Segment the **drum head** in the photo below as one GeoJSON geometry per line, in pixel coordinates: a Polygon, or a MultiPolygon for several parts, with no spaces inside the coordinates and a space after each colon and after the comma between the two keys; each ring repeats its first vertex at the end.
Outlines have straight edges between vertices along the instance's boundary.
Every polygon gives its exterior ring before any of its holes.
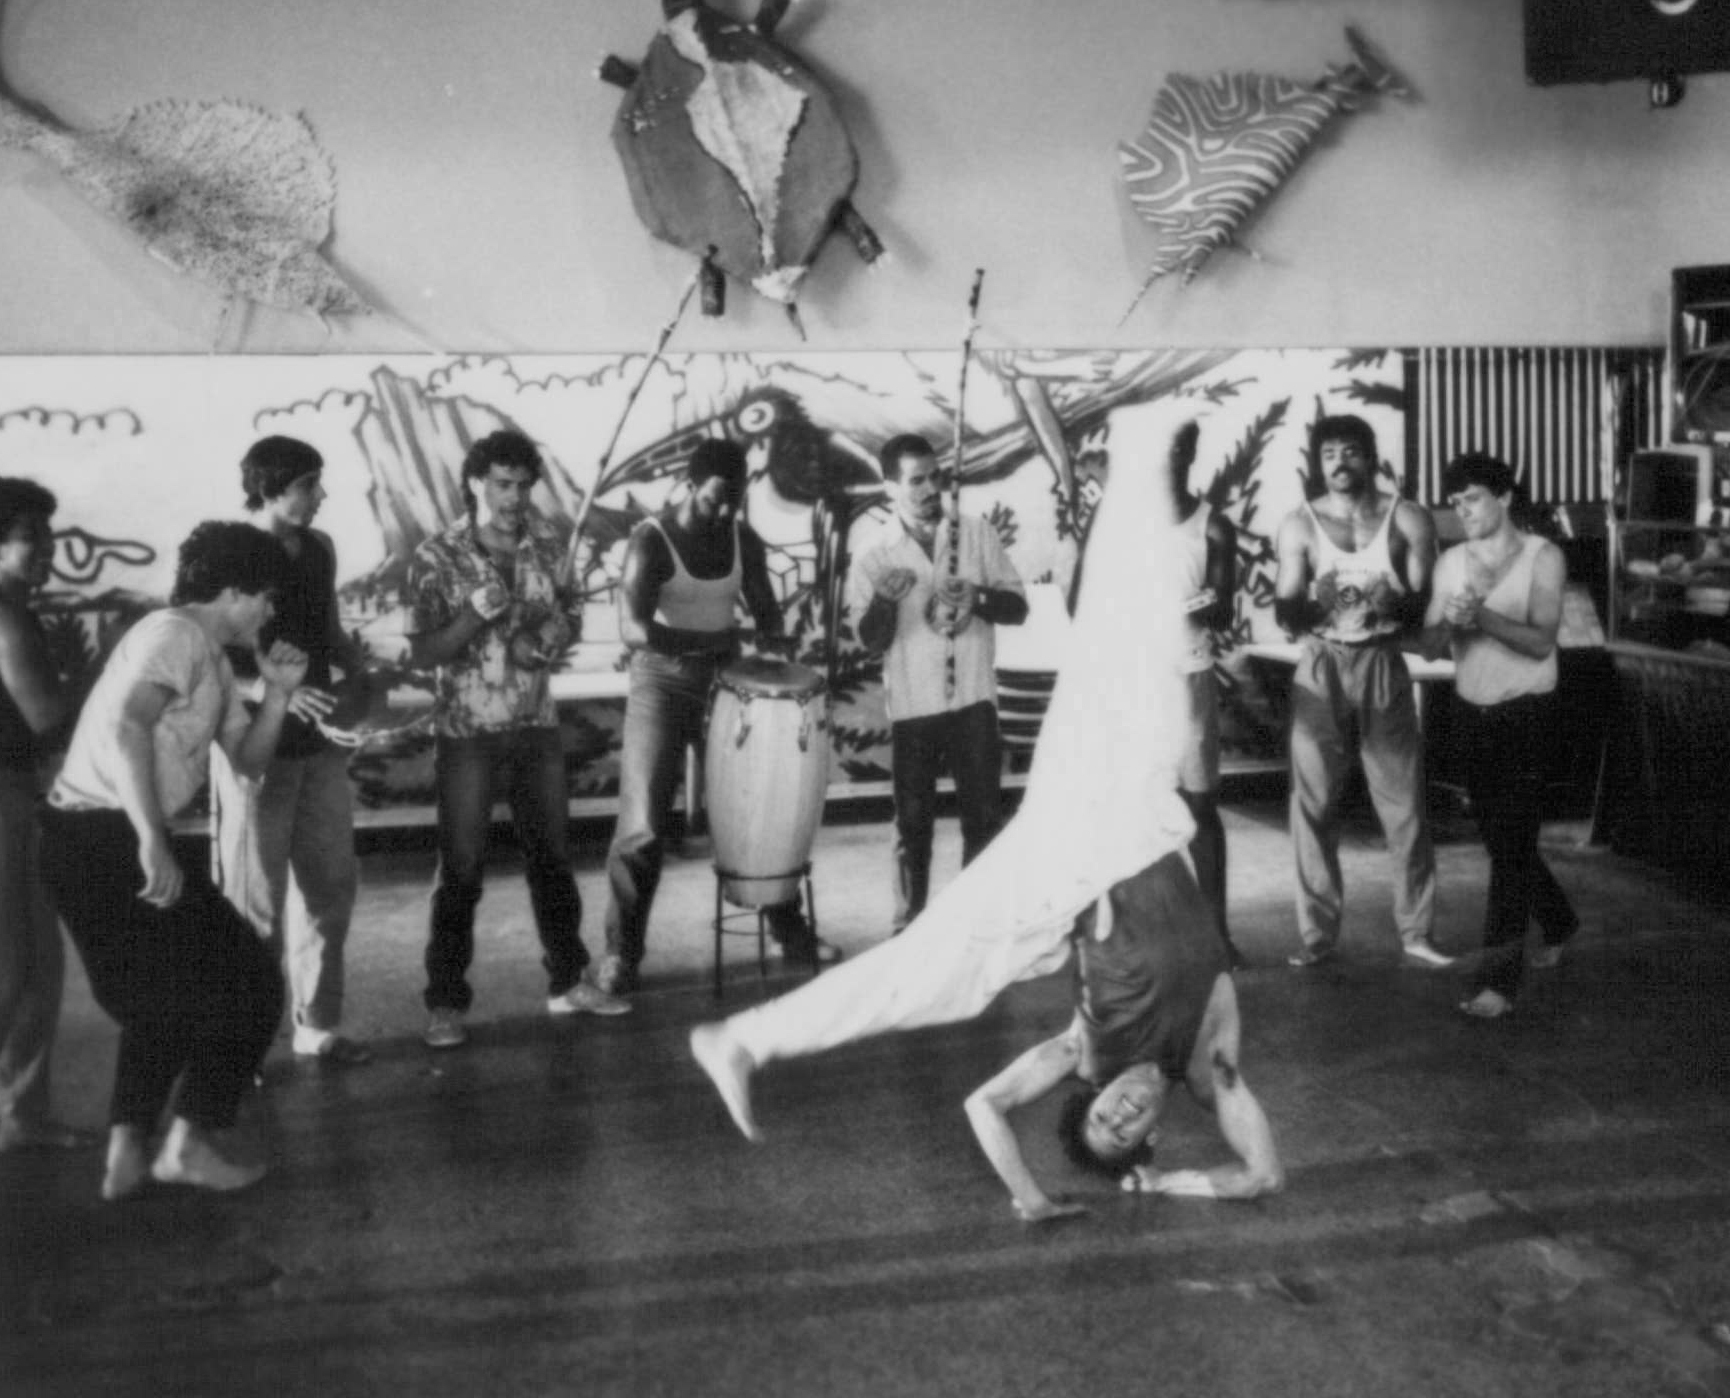
{"type": "Polygon", "coordinates": [[[743,696],[782,698],[804,698],[822,691],[827,686],[823,676],[810,668],[791,662],[760,656],[740,658],[725,666],[716,677],[716,684],[743,696]]]}

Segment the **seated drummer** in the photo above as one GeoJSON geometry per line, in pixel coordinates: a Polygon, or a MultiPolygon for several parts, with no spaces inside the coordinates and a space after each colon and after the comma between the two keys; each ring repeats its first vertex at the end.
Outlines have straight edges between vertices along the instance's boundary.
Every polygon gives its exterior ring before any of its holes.
{"type": "MultiPolygon", "coordinates": [[[[629,993],[637,988],[649,917],[662,866],[667,823],[687,746],[702,742],[709,692],[718,670],[739,652],[738,608],[742,600],[754,623],[759,644],[781,640],[781,612],[769,580],[763,542],[739,516],[747,480],[743,449],[730,440],[708,439],[697,445],[686,466],[688,490],[678,505],[638,524],[629,539],[618,591],[621,636],[630,652],[630,679],[620,760],[619,815],[607,862],[610,893],[606,921],[606,950],[597,981],[609,994],[629,993]]],[[[810,968],[836,954],[813,934],[795,904],[765,910],[786,962],[810,968]]]]}
{"type": "Polygon", "coordinates": [[[896,518],[880,544],[857,554],[849,575],[848,604],[865,647],[883,656],[884,697],[891,728],[892,787],[896,829],[896,897],[893,930],[899,932],[922,911],[928,899],[939,771],[946,765],[955,785],[965,866],[985,848],[1001,827],[1001,754],[995,688],[995,626],[1024,623],[1029,609],[1022,583],[992,523],[975,517],[945,524],[944,477],[928,440],[904,433],[886,442],[878,456],[896,518]],[[952,571],[951,550],[960,554],[952,571]]]}
{"type": "Polygon", "coordinates": [[[1026,1051],[968,1098],[965,1107],[981,1148],[1010,1192],[1016,1215],[1031,1223],[1082,1211],[1081,1205],[1048,1196],[1027,1166],[1008,1114],[1076,1076],[1092,1089],[1071,1096],[1059,1127],[1072,1160],[1089,1170],[1121,1177],[1124,1190],[1206,1198],[1247,1199],[1283,1188],[1284,1174],[1266,1116],[1245,1082],[1239,1066],[1240,1015],[1226,948],[1216,937],[1214,914],[1180,855],[1173,852],[1113,888],[1076,922],[1077,1009],[1068,1029],[1026,1051]],[[1205,1170],[1155,1168],[1151,1152],[1171,1086],[1180,1080],[1214,1116],[1237,1160],[1205,1170]]]}

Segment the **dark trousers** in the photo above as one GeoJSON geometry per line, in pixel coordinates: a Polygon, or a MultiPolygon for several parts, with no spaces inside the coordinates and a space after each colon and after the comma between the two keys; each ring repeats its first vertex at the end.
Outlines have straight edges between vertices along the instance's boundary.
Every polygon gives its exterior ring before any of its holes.
{"type": "Polygon", "coordinates": [[[428,982],[424,997],[427,1009],[469,1010],[473,994],[465,976],[473,958],[475,912],[481,896],[492,807],[498,794],[508,800],[523,858],[533,914],[543,948],[550,996],[562,994],[576,983],[589,959],[579,933],[582,907],[571,864],[568,835],[568,798],[562,745],[556,727],[526,727],[462,738],[439,737],[435,748],[439,862],[431,904],[429,940],[425,960],[428,982]]]}
{"type": "Polygon", "coordinates": [[[213,884],[204,861],[182,860],[183,892],[170,908],[157,908],[138,897],[143,882],[136,834],[123,812],[61,812],[50,809],[44,819],[43,871],[46,883],[83,962],[97,1003],[121,1026],[109,1121],[149,1131],[174,1095],[176,1114],[199,1128],[220,1129],[233,1126],[240,1103],[264,1058],[284,1009],[283,975],[269,949],[213,884]]]}
{"type": "Polygon", "coordinates": [[[1486,707],[1459,701],[1459,734],[1464,748],[1467,791],[1491,863],[1483,941],[1484,953],[1474,979],[1474,989],[1492,989],[1512,999],[1519,989],[1525,967],[1524,940],[1528,924],[1535,919],[1548,945],[1560,945],[1574,934],[1579,921],[1566,896],[1539,853],[1542,793],[1551,765],[1557,721],[1555,697],[1551,694],[1521,697],[1486,707]]]}
{"type": "Polygon", "coordinates": [[[963,866],[978,856],[1001,826],[1001,759],[997,712],[993,703],[985,701],[959,710],[893,722],[891,729],[893,795],[897,838],[894,851],[897,875],[896,929],[903,927],[925,907],[929,893],[929,878],[937,801],[936,785],[940,771],[946,763],[955,786],[963,844],[963,866]]]}

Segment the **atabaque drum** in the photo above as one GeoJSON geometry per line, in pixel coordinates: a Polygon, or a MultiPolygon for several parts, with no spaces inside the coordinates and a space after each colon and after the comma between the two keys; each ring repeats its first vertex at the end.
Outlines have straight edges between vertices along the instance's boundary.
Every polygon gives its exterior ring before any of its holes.
{"type": "Polygon", "coordinates": [[[822,814],[830,762],[830,723],[825,680],[817,672],[795,663],[751,656],[729,664],[718,673],[710,700],[704,769],[708,818],[722,896],[736,907],[759,908],[795,901],[822,814]]]}

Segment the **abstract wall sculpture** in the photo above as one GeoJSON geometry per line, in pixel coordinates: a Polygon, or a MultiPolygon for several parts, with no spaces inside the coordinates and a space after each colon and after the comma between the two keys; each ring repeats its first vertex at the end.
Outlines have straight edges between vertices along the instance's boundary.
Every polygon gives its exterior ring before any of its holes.
{"type": "Polygon", "coordinates": [[[369,307],[326,260],[321,250],[331,235],[335,192],[334,164],[302,116],[271,112],[236,102],[159,101],[138,108],[113,123],[89,132],[73,131],[0,93],[0,147],[32,151],[56,167],[90,204],[121,223],[158,259],[220,291],[229,306],[243,302],[325,317],[366,312],[369,307]]]}
{"type": "Polygon", "coordinates": [[[763,0],[751,25],[734,22],[697,0],[663,0],[665,21],[639,66],[609,56],[598,76],[627,90],[611,131],[637,213],[653,235],[705,259],[705,311],[720,314],[724,273],[748,282],[761,294],[784,305],[797,328],[796,288],[827,237],[839,224],[868,263],[880,256],[883,246],[849,201],[858,173],[857,157],[833,100],[814,74],[771,37],[790,0],[763,0]]]}
{"type": "Polygon", "coordinates": [[[1330,65],[1323,78],[1307,86],[1279,76],[1227,72],[1204,80],[1173,73],[1157,96],[1143,135],[1119,147],[1122,180],[1135,214],[1155,231],[1156,243],[1152,264],[1124,316],[1125,321],[1156,279],[1177,272],[1187,285],[1216,250],[1237,244],[1239,226],[1269,200],[1332,121],[1382,93],[1409,96],[1405,83],[1354,29],[1345,31],[1353,58],[1345,65],[1330,65]]]}
{"type": "MultiPolygon", "coordinates": [[[[58,656],[88,674],[133,618],[167,599],[178,543],[200,517],[243,517],[237,462],[251,441],[270,432],[301,437],[323,454],[328,499],[316,522],[337,544],[342,620],[407,701],[431,687],[406,665],[402,604],[407,562],[416,545],[462,513],[458,476],[467,445],[494,429],[516,427],[538,443],[548,464],[537,501],[544,510],[584,521],[584,634],[566,672],[611,672],[622,663],[614,598],[627,535],[637,520],[679,498],[683,463],[697,440],[728,435],[744,445],[751,472],[745,512],[766,543],[770,572],[801,661],[829,674],[835,703],[833,781],[872,783],[888,776],[887,736],[878,664],[858,641],[852,616],[827,610],[834,574],[886,524],[874,454],[897,431],[919,431],[950,459],[957,353],[691,353],[654,363],[611,465],[598,470],[601,448],[642,368],[642,356],[48,356],[0,360],[0,475],[35,478],[57,493],[55,576],[43,595],[58,656]]],[[[1403,369],[1398,351],[1156,349],[1128,351],[985,351],[970,375],[961,462],[963,510],[991,521],[1055,627],[1006,628],[999,638],[999,664],[1047,674],[1057,663],[1065,620],[1061,600],[1112,475],[1156,463],[1173,402],[1201,416],[1203,433],[1191,483],[1238,526],[1241,580],[1231,644],[1279,638],[1270,613],[1277,522],[1304,494],[1308,425],[1323,411],[1357,411],[1374,424],[1396,477],[1403,471],[1403,369]]],[[[560,706],[573,795],[605,798],[616,786],[621,702],[588,700],[560,706]]],[[[377,809],[431,802],[430,740],[415,734],[398,747],[363,751],[350,764],[361,802],[377,809]]],[[[1279,724],[1264,714],[1252,666],[1227,652],[1220,660],[1228,757],[1258,762],[1280,753],[1279,724]]]]}

